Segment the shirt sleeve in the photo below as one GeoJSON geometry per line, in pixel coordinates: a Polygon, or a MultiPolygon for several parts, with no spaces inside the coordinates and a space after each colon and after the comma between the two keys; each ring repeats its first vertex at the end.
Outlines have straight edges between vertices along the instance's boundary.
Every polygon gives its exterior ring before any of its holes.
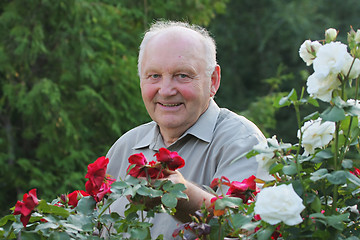
{"type": "Polygon", "coordinates": [[[238,158],[251,150],[257,144],[262,141],[266,141],[262,134],[252,134],[245,137],[233,138],[229,141],[225,143],[219,153],[218,157],[219,161],[217,169],[215,173],[214,178],[219,178],[223,176],[227,177],[231,181],[240,181],[253,175],[257,175],[257,173],[262,172],[258,170],[259,167],[255,157],[248,158],[245,156],[238,158]]]}

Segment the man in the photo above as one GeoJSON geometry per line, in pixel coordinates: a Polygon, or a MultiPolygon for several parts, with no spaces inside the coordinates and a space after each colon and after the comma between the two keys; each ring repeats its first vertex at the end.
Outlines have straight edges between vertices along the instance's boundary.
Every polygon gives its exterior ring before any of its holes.
{"type": "MultiPolygon", "coordinates": [[[[189,196],[189,201],[179,201],[175,217],[164,214],[155,215],[152,236],[156,237],[160,234],[164,234],[164,239],[171,239],[171,235],[178,222],[184,222],[190,220],[189,215],[193,213],[200,208],[204,201],[208,206],[213,195],[203,190],[201,186],[210,184],[213,179],[217,177],[225,176],[232,180],[240,181],[257,173],[257,162],[253,159],[242,158],[234,164],[230,163],[258,143],[266,139],[254,124],[242,117],[226,109],[220,109],[216,104],[213,99],[220,85],[220,67],[216,62],[216,49],[214,41],[205,29],[179,22],[156,22],[145,35],[140,47],[138,66],[142,97],[146,108],[153,121],[135,128],[124,134],[110,149],[107,156],[110,160],[108,167],[108,173],[117,179],[124,179],[128,165],[128,157],[135,153],[143,153],[148,160],[154,160],[153,156],[160,148],[165,147],[171,151],[176,151],[185,161],[185,167],[178,171],[174,171],[167,177],[175,183],[182,183],[188,188],[184,191],[189,196]]],[[[112,211],[123,212],[127,199],[120,199],[112,207],[112,211]]]]}

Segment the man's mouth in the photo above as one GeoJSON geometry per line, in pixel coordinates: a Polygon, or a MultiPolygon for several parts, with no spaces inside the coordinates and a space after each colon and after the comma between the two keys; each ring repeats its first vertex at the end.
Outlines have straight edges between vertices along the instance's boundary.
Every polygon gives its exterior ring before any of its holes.
{"type": "Polygon", "coordinates": [[[181,104],[182,103],[170,104],[158,103],[161,105],[167,107],[171,107],[180,106],[181,104]]]}

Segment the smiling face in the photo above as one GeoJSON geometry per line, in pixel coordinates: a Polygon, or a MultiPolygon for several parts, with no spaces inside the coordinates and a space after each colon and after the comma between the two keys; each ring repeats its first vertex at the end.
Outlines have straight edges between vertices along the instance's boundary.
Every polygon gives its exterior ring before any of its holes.
{"type": "Polygon", "coordinates": [[[167,135],[177,138],[195,123],[202,113],[207,109],[211,97],[214,96],[219,86],[220,76],[220,71],[218,65],[213,73],[210,77],[206,72],[205,49],[197,32],[186,29],[173,29],[159,34],[153,37],[149,42],[145,50],[141,65],[140,82],[142,97],[146,108],[151,118],[158,123],[163,139],[167,135]]]}

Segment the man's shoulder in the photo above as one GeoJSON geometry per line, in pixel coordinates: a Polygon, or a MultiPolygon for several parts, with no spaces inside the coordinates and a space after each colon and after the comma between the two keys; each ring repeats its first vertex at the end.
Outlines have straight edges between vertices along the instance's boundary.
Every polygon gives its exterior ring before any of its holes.
{"type": "Polygon", "coordinates": [[[110,154],[116,150],[117,149],[132,149],[134,146],[136,144],[146,136],[149,132],[153,130],[156,125],[156,123],[152,121],[152,122],[145,123],[136,127],[131,129],[125,133],[119,138],[117,140],[112,146],[109,151],[108,154],[110,154]]]}
{"type": "Polygon", "coordinates": [[[152,121],[140,125],[131,129],[122,135],[119,139],[119,140],[125,138],[132,138],[137,136],[140,137],[145,135],[149,133],[156,125],[157,124],[153,121],[152,121]]]}
{"type": "Polygon", "coordinates": [[[233,134],[231,135],[240,134],[244,137],[247,135],[251,135],[256,134],[262,135],[261,131],[259,129],[253,122],[249,120],[245,117],[238,114],[225,108],[221,108],[220,111],[217,122],[216,126],[216,130],[221,132],[225,132],[227,131],[229,132],[233,134]]]}

